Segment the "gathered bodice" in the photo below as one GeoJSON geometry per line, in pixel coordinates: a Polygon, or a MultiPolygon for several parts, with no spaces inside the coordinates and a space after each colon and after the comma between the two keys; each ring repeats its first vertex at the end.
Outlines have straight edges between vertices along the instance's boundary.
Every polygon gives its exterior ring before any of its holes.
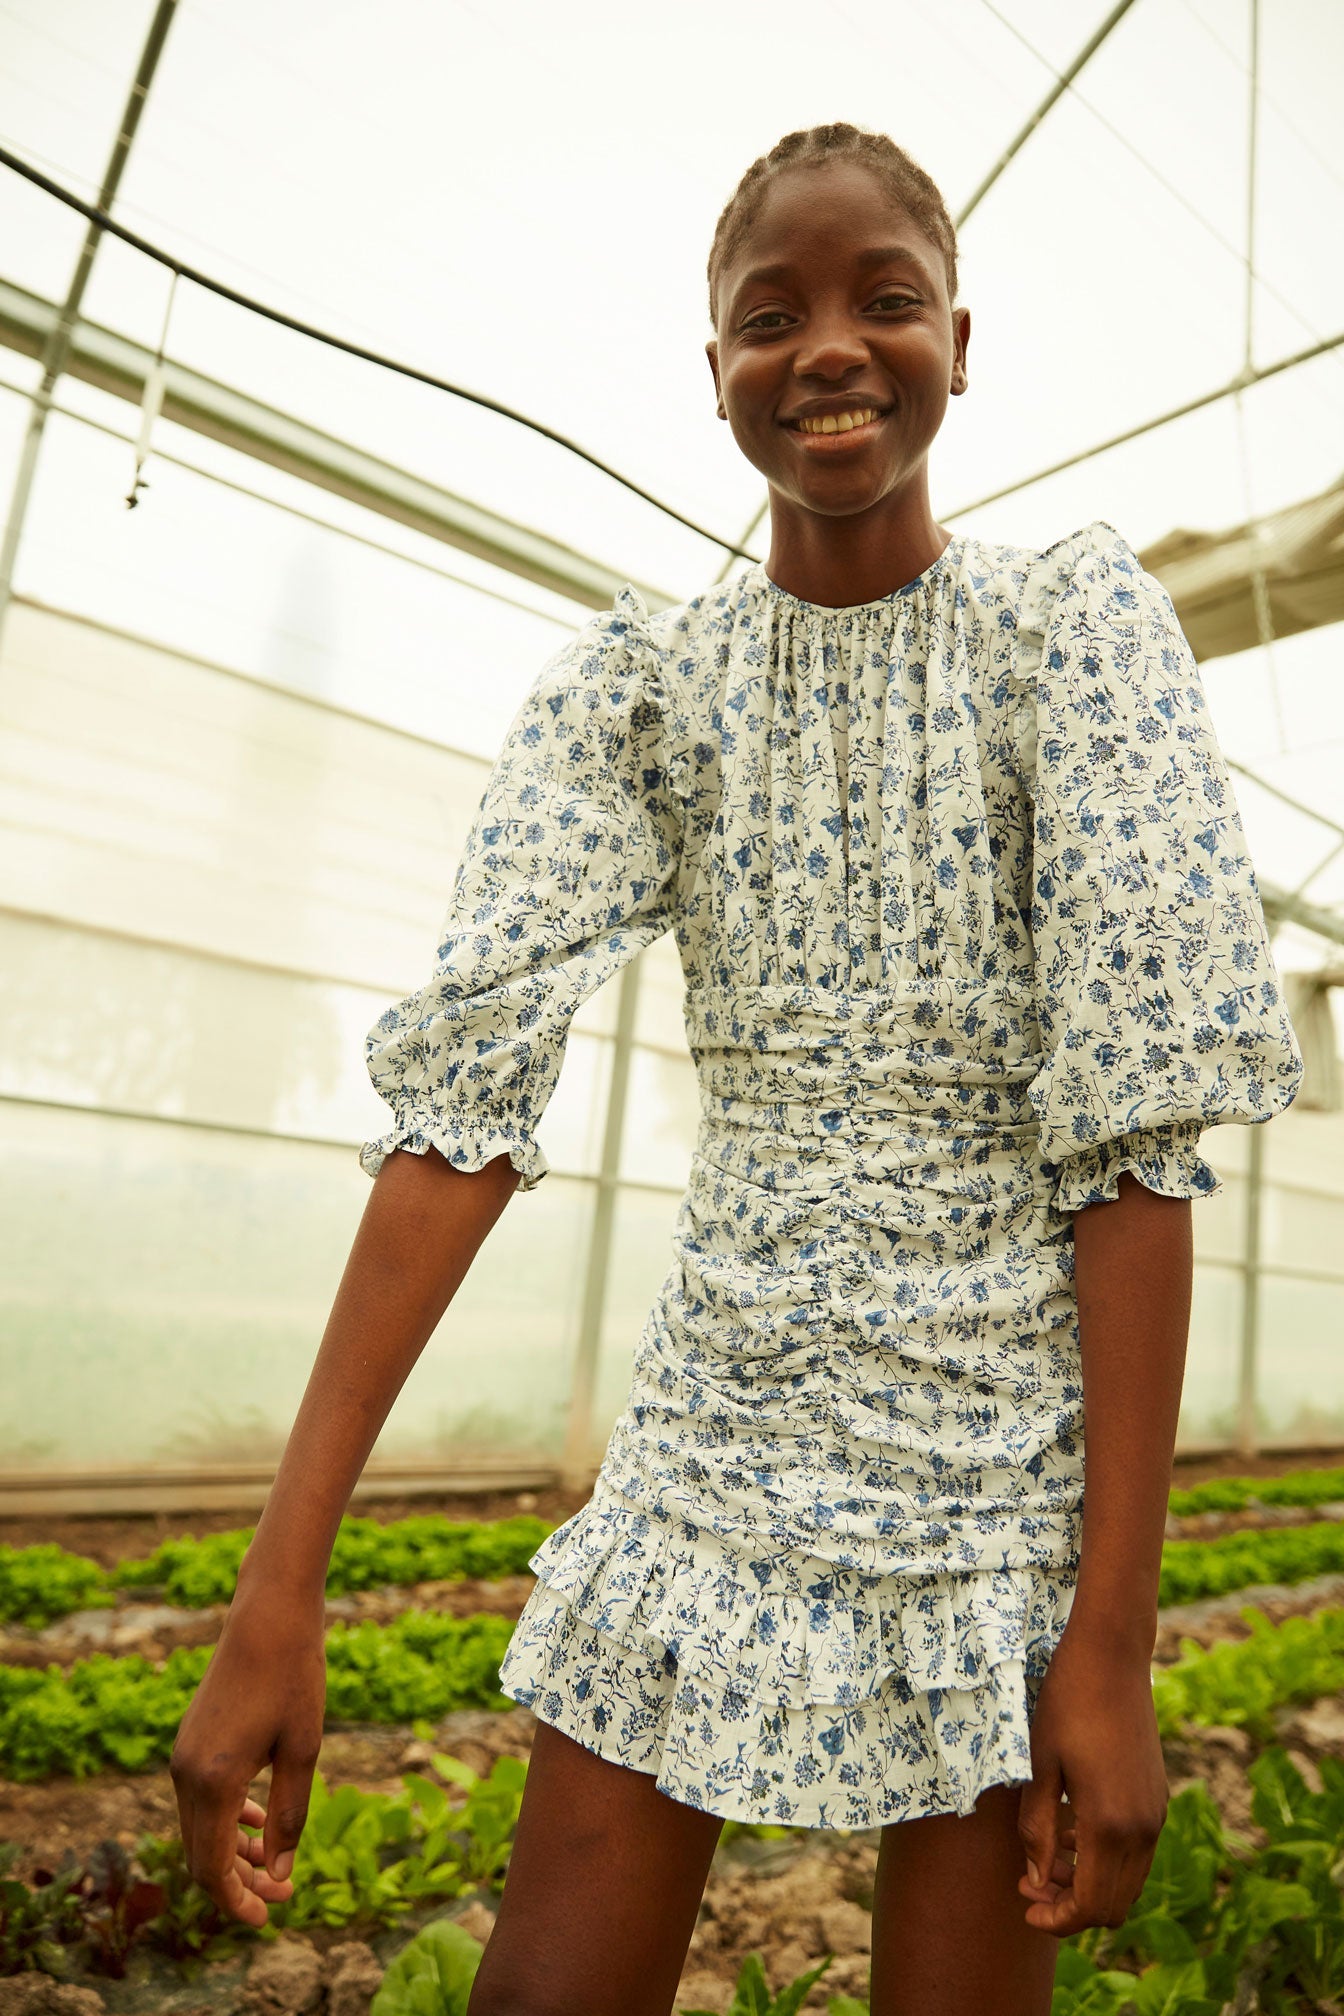
{"type": "Polygon", "coordinates": [[[1017,769],[1016,700],[1001,677],[1008,647],[995,602],[1006,584],[987,573],[982,582],[963,564],[967,543],[955,536],[936,561],[905,588],[871,603],[838,610],[806,602],[781,589],[755,564],[708,608],[689,605],[684,620],[713,639],[685,676],[699,763],[688,854],[679,936],[688,986],[810,986],[844,993],[872,988],[896,990],[928,977],[1030,983],[1029,942],[1022,915],[1029,864],[1029,826],[1017,769]]]}

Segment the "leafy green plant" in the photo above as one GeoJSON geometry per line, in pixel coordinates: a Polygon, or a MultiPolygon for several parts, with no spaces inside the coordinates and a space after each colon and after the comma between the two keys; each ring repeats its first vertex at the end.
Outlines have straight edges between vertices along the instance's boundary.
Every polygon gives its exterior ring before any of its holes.
{"type": "MultiPolygon", "coordinates": [[[[31,1782],[63,1771],[81,1777],[110,1766],[135,1773],[168,1758],[179,1725],[214,1648],[178,1648],[159,1666],[138,1655],[94,1654],[64,1670],[52,1663],[45,1670],[0,1665],[0,1750],[11,1778],[31,1782]]],[[[327,1635],[327,1720],[407,1723],[421,1717],[436,1719],[458,1707],[508,1708],[513,1703],[498,1687],[498,1669],[514,1627],[508,1619],[486,1613],[466,1618],[410,1611],[386,1626],[337,1624],[327,1635]]]]}
{"type": "MultiPolygon", "coordinates": [[[[198,1609],[230,1601],[253,1528],[201,1536],[183,1536],[165,1541],[148,1556],[126,1559],[107,1572],[95,1562],[50,1543],[21,1549],[0,1545],[0,1621],[40,1628],[76,1609],[114,1604],[117,1589],[151,1589],[175,1606],[198,1609]]],[[[327,1582],[327,1595],[335,1597],[370,1588],[473,1578],[491,1580],[528,1572],[529,1561],[553,1526],[530,1514],[494,1521],[455,1520],[440,1514],[426,1514],[387,1523],[346,1515],[337,1532],[327,1582]]]]}
{"type": "Polygon", "coordinates": [[[1277,1476],[1217,1478],[1193,1487],[1172,1490],[1169,1495],[1169,1511],[1177,1517],[1212,1511],[1239,1511],[1258,1504],[1303,1506],[1344,1501],[1344,1468],[1298,1469],[1277,1476]]]}
{"type": "Polygon", "coordinates": [[[166,1903],[165,1891],[147,1877],[142,1867],[121,1844],[107,1839],[92,1851],[75,1888],[82,1906],[82,1935],[91,1948],[95,1970],[119,1979],[124,1976],[130,1947],[138,1931],[160,1915],[166,1903]]]}
{"type": "Polygon", "coordinates": [[[0,1546],[0,1620],[39,1629],[61,1616],[83,1608],[111,1605],[115,1599],[99,1564],[51,1543],[19,1548],[0,1546]]]}
{"type": "Polygon", "coordinates": [[[292,1928],[318,1923],[344,1927],[356,1921],[385,1925],[396,1923],[424,1902],[450,1898],[485,1884],[501,1885],[514,1835],[527,1768],[519,1759],[499,1758],[485,1780],[455,1758],[436,1755],[432,1767],[442,1776],[466,1786],[468,1798],[453,1805],[443,1787],[419,1773],[404,1773],[401,1795],[364,1794],[351,1785],[329,1793],[320,1773],[315,1775],[308,1818],[296,1857],[292,1900],[273,1909],[274,1923],[292,1928]]]}
{"type": "Polygon", "coordinates": [[[1344,1608],[1325,1609],[1312,1616],[1289,1617],[1275,1627],[1262,1611],[1248,1604],[1240,1612],[1252,1635],[1244,1640],[1222,1642],[1207,1650],[1188,1637],[1180,1641],[1183,1657],[1154,1676],[1153,1689],[1159,1729],[1163,1736],[1175,1735],[1184,1723],[1240,1726],[1264,1742],[1274,1734],[1274,1712],[1280,1706],[1313,1700],[1344,1688],[1344,1608]]]}
{"type": "Polygon", "coordinates": [[[1163,1548],[1158,1601],[1162,1606],[1192,1602],[1210,1596],[1262,1584],[1293,1584],[1314,1576],[1344,1571],[1344,1522],[1320,1522],[1297,1527],[1238,1531],[1211,1539],[1168,1542],[1163,1548]]]}
{"type": "Polygon", "coordinates": [[[463,1927],[447,1919],[430,1922],[402,1951],[389,1966],[370,2006],[370,2016],[466,2016],[469,1995],[484,1949],[463,1927]]]}
{"type": "MultiPolygon", "coordinates": [[[[436,1776],[464,1790],[467,1798],[457,1807],[450,1806],[443,1788],[414,1773],[403,1774],[403,1782],[416,1796],[432,1829],[446,1828],[460,1830],[463,1837],[462,1868],[464,1887],[501,1886],[517,1826],[528,1769],[524,1761],[508,1756],[497,1757],[487,1778],[482,1778],[461,1760],[438,1752],[431,1759],[436,1776]]],[[[432,1741],[433,1729],[427,1722],[417,1722],[414,1733],[424,1742],[432,1741]]],[[[432,1830],[426,1846],[438,1838],[432,1830]]]]}
{"type": "MultiPolygon", "coordinates": [[[[341,1522],[333,1548],[326,1585],[330,1597],[381,1586],[406,1586],[429,1580],[491,1579],[526,1572],[529,1559],[552,1528],[546,1521],[528,1514],[491,1522],[461,1521],[436,1514],[413,1516],[387,1524],[348,1515],[341,1522]]],[[[113,1572],[112,1580],[121,1587],[154,1587],[171,1603],[194,1609],[230,1600],[253,1528],[199,1537],[169,1539],[144,1559],[122,1561],[113,1572]]]]}
{"type": "MultiPolygon", "coordinates": [[[[155,1590],[169,1603],[195,1609],[229,1601],[253,1528],[197,1537],[187,1536],[166,1541],[147,1556],[124,1560],[110,1571],[52,1544],[20,1549],[0,1547],[0,1619],[40,1628],[75,1609],[112,1603],[118,1588],[155,1590]]],[[[495,1521],[455,1520],[437,1512],[386,1522],[348,1515],[340,1522],[326,1589],[334,1597],[365,1589],[471,1577],[489,1579],[527,1572],[531,1556],[554,1527],[531,1514],[495,1521]]],[[[1220,1479],[1169,1494],[1169,1511],[1179,1516],[1205,1511],[1237,1511],[1260,1505],[1314,1505],[1344,1500],[1344,1468],[1293,1471],[1276,1477],[1220,1479]]],[[[1162,1559],[1171,1576],[1161,1601],[1176,1602],[1265,1579],[1296,1580],[1338,1564],[1332,1555],[1321,1567],[1275,1568],[1270,1576],[1249,1556],[1240,1580],[1228,1579],[1230,1570],[1210,1568],[1214,1581],[1198,1584],[1195,1552],[1184,1557],[1178,1550],[1220,1546],[1220,1541],[1171,1542],[1162,1559]]],[[[1291,1564],[1308,1556],[1289,1552],[1281,1558],[1291,1564]]]]}
{"type": "Polygon", "coordinates": [[[39,1871],[31,1886],[9,1876],[20,1851],[18,1843],[0,1843],[0,1976],[38,1970],[58,1977],[69,1970],[68,1946],[79,1937],[81,1922],[79,1900],[73,1893],[80,1871],[72,1861],[59,1872],[39,1871]]]}
{"type": "Polygon", "coordinates": [[[1344,1766],[1326,1758],[1321,1765],[1323,1793],[1313,1794],[1282,1748],[1275,1746],[1252,1763],[1253,1817],[1270,1838],[1258,1854],[1241,1834],[1225,1828],[1205,1786],[1190,1786],[1172,1799],[1144,1890],[1122,1928],[1092,1930],[1061,1946],[1052,2016],[1098,2016],[1098,2012],[1170,2011],[1172,2016],[1221,2016],[1226,2007],[1257,2009],[1273,2016],[1299,2016],[1306,1995],[1312,2007],[1331,2007],[1344,1989],[1344,1766]],[[1112,1964],[1126,1957],[1139,1963],[1136,1973],[1112,1964]]]}
{"type": "MultiPolygon", "coordinates": [[[[743,1961],[727,2016],[796,2016],[811,1988],[833,1962],[835,1955],[830,1954],[815,1968],[797,1978],[772,1999],[761,1955],[753,1951],[743,1961]]],[[[853,2002],[851,1998],[832,1998],[829,2007],[832,2016],[846,2016],[847,2007],[867,2016],[864,2006],[853,2002]]],[[[715,2011],[682,2009],[678,2016],[717,2016],[715,2011]]]]}
{"type": "Polygon", "coordinates": [[[140,1838],[135,1853],[146,1877],[160,1889],[164,1900],[160,1912],[144,1926],[144,1942],[181,1964],[210,1960],[223,1956],[233,1947],[240,1933],[236,1922],[224,1915],[187,1871],[184,1845],[179,1834],[161,1838],[147,1833],[140,1838]]]}

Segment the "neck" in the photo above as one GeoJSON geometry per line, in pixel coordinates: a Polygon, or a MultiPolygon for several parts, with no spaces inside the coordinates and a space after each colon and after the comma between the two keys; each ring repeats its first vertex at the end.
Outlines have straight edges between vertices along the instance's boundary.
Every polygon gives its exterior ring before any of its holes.
{"type": "Polygon", "coordinates": [[[774,584],[803,599],[836,608],[876,600],[894,593],[934,563],[947,545],[951,534],[934,519],[924,491],[911,498],[886,497],[868,510],[843,516],[822,516],[771,489],[771,540],[765,571],[774,584]]]}

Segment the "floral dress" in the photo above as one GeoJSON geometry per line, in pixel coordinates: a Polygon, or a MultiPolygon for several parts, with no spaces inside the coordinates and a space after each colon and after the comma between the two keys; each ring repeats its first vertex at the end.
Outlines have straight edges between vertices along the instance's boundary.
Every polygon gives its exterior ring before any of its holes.
{"type": "Polygon", "coordinates": [[[775,585],[760,565],[654,616],[629,585],[544,667],[509,728],[457,870],[433,977],[368,1031],[367,1067],[396,1124],[359,1154],[370,1177],[398,1146],[472,1171],[507,1153],[530,1191],[549,1168],[534,1131],[555,1086],[573,1011],[623,964],[672,929],[685,975],[685,1024],[700,1088],[700,1124],[665,1277],[637,1343],[631,1385],[588,1504],[548,1536],[530,1562],[538,1578],[501,1664],[503,1691],[601,1756],[651,1774],[669,1797],[724,1818],[851,1830],[973,1806],[985,1786],[1031,1779],[1030,1719],[1076,1585],[1084,1482],[1084,1417],[1071,1213],[1117,1194],[1122,1170],[1163,1195],[1198,1198],[1222,1187],[1198,1146],[1206,1125],[1263,1122],[1290,1104],[1303,1076],[1242,825],[1193,655],[1165,591],[1113,525],[1097,520],[1041,552],[962,535],[898,592],[844,609],[806,602],[775,585]]]}

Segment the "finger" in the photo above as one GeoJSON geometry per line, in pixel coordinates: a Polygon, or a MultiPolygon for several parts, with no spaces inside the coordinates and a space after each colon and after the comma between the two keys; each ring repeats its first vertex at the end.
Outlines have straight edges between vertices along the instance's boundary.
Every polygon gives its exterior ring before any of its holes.
{"type": "Polygon", "coordinates": [[[270,1876],[264,1867],[255,1866],[240,1856],[235,1859],[235,1873],[240,1884],[265,1904],[287,1901],[294,1894],[294,1884],[288,1880],[280,1881],[270,1876]]]}
{"type": "Polygon", "coordinates": [[[293,1867],[294,1857],[307,1816],[317,1752],[301,1753],[295,1748],[282,1746],[276,1749],[264,1830],[265,1864],[273,1878],[282,1881],[288,1879],[293,1867]]]}
{"type": "Polygon", "coordinates": [[[239,1818],[242,1825],[254,1827],[263,1827],[265,1819],[265,1810],[256,1799],[249,1797],[245,1802],[239,1818]]]}
{"type": "Polygon", "coordinates": [[[1111,1925],[1114,1919],[1126,1916],[1130,1900],[1124,1888],[1124,1872],[1133,1855],[1118,1844],[1100,1839],[1084,1826],[1080,1828],[1080,1848],[1071,1884],[1041,1906],[1046,1918],[1036,1921],[1061,1940],[1087,1928],[1111,1925]],[[1117,1913],[1120,1902],[1126,1909],[1117,1913]]]}
{"type": "Polygon", "coordinates": [[[1033,1887],[1039,1889],[1048,1882],[1056,1860],[1061,1822],[1060,1805],[1064,1790],[1062,1773],[1056,1760],[1045,1759],[1035,1766],[1033,1778],[1023,1789],[1019,1800],[1018,1829],[1028,1866],[1028,1875],[1033,1887]]]}
{"type": "Polygon", "coordinates": [[[241,1865],[235,1851],[238,1838],[237,1815],[243,1806],[245,1794],[230,1794],[223,1788],[196,1796],[193,1834],[194,1854],[190,1869],[195,1879],[223,1911],[249,1926],[260,1926],[267,1921],[266,1905],[238,1873],[241,1865]]]}

